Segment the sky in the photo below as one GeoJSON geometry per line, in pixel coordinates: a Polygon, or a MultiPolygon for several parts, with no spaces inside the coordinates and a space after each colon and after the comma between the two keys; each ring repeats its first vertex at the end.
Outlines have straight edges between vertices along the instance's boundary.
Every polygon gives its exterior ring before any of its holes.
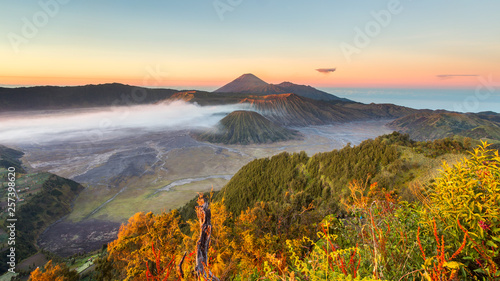
{"type": "Polygon", "coordinates": [[[116,0],[54,0],[22,1],[0,0],[0,85],[80,85],[116,82],[147,87],[176,87],[206,89],[215,89],[246,73],[252,73],[271,84],[286,81],[318,87],[395,88],[475,88],[485,80],[500,81],[500,23],[498,16],[500,1],[430,0],[339,1],[323,0],[178,0],[160,1],[116,0]],[[335,68],[335,71],[316,71],[335,68]]]}

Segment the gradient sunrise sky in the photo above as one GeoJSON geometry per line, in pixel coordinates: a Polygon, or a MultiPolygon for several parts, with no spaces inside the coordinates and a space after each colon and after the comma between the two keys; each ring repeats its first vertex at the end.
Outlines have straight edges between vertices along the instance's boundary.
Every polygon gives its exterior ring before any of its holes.
{"type": "Polygon", "coordinates": [[[367,1],[238,0],[171,0],[167,1],[109,0],[59,0],[23,1],[0,0],[0,85],[77,85],[116,82],[142,86],[186,87],[204,87],[214,89],[245,73],[253,73],[271,84],[286,81],[320,87],[464,87],[473,88],[478,82],[478,77],[500,77],[500,23],[498,16],[500,1],[431,0],[411,1],[367,1]],[[320,73],[317,68],[336,68],[336,72],[320,73]]]}

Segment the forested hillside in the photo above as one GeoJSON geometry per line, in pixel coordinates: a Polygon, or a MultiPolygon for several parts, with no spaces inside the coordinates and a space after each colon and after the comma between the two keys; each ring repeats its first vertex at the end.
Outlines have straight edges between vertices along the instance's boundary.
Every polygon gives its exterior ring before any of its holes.
{"type": "MultiPolygon", "coordinates": [[[[304,153],[283,153],[270,158],[254,160],[242,168],[219,193],[194,200],[181,209],[159,214],[136,213],[120,230],[118,239],[108,245],[107,254],[97,261],[96,271],[92,280],[180,280],[196,280],[195,264],[202,254],[197,241],[208,234],[210,241],[203,270],[209,280],[491,280],[500,277],[499,265],[500,229],[500,158],[497,151],[469,139],[446,139],[429,142],[414,142],[405,135],[394,133],[355,146],[309,156],[304,153]],[[207,219],[212,227],[200,233],[200,227],[207,219]],[[211,213],[200,212],[209,201],[211,213]],[[442,171],[433,174],[441,166],[442,171]]],[[[42,280],[43,272],[37,269],[32,280],[42,280]]]]}
{"type": "Polygon", "coordinates": [[[2,145],[0,145],[0,168],[7,169],[10,167],[14,167],[17,171],[24,172],[24,169],[21,164],[20,159],[24,154],[23,152],[12,149],[2,145]]]}
{"type": "MultiPolygon", "coordinates": [[[[15,241],[15,246],[16,260],[20,261],[32,255],[38,251],[36,244],[38,237],[44,229],[62,217],[70,212],[72,203],[81,190],[83,190],[83,186],[73,181],[52,174],[46,173],[27,174],[19,160],[23,153],[0,145],[0,177],[6,180],[9,167],[14,167],[16,189],[17,201],[15,207],[10,211],[14,216],[9,218],[16,218],[15,241]]],[[[1,207],[3,212],[0,215],[0,220],[5,228],[10,223],[5,220],[10,213],[7,213],[7,182],[2,182],[2,189],[0,192],[2,198],[1,207]]],[[[6,272],[8,267],[6,262],[8,258],[7,254],[10,248],[7,243],[7,237],[1,235],[0,242],[2,246],[0,261],[0,272],[6,272]]]]}

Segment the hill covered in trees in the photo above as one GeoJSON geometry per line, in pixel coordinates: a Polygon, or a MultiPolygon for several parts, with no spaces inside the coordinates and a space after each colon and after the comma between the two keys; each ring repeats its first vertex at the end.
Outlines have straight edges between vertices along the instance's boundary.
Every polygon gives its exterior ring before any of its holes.
{"type": "Polygon", "coordinates": [[[22,172],[24,172],[24,168],[22,166],[20,159],[24,154],[23,152],[6,147],[7,146],[0,145],[0,168],[7,169],[10,167],[14,167],[17,171],[22,172]]]}
{"type": "MultiPolygon", "coordinates": [[[[16,259],[18,262],[36,253],[38,249],[36,245],[38,237],[47,227],[71,211],[71,204],[79,193],[83,190],[83,186],[73,181],[48,173],[43,173],[27,174],[23,168],[20,159],[23,153],[19,151],[2,146],[0,146],[0,177],[7,180],[9,171],[11,173],[9,178],[14,178],[16,199],[16,203],[12,210],[7,208],[9,207],[7,199],[7,192],[8,182],[2,182],[3,189],[0,192],[2,199],[1,208],[3,212],[0,215],[0,221],[5,229],[10,223],[5,219],[10,218],[16,218],[16,230],[15,249],[16,259]],[[15,214],[13,217],[7,216],[11,213],[15,214]],[[14,166],[14,170],[8,168],[14,166]]],[[[1,235],[0,242],[2,245],[0,261],[0,272],[6,272],[8,268],[7,264],[10,247],[8,243],[8,237],[1,235]]]]}

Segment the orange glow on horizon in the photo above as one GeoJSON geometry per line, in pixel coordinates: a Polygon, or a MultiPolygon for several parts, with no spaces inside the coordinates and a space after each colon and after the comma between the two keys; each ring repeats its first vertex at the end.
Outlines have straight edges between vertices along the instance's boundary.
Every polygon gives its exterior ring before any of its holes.
{"type": "Polygon", "coordinates": [[[119,78],[97,77],[90,78],[84,77],[24,77],[4,76],[0,76],[0,85],[27,86],[25,87],[38,86],[78,86],[94,84],[118,83],[135,86],[144,87],[165,87],[165,88],[177,86],[186,86],[215,87],[219,87],[231,81],[213,81],[195,80],[194,82],[190,80],[182,80],[178,79],[174,80],[170,80],[166,79],[158,81],[152,78],[147,79],[141,78],[119,78]]]}
{"type": "MultiPolygon", "coordinates": [[[[422,78],[417,77],[410,79],[392,79],[386,78],[366,79],[345,77],[339,78],[333,74],[328,74],[323,77],[312,77],[289,79],[281,79],[274,77],[265,77],[254,74],[265,81],[272,84],[278,84],[285,81],[291,82],[297,84],[308,85],[318,88],[326,88],[324,87],[339,88],[473,88],[480,84],[477,77],[452,77],[448,79],[441,79],[436,76],[430,76],[422,78]]],[[[97,77],[32,77],[0,76],[0,85],[25,86],[43,86],[47,85],[56,86],[77,86],[93,84],[119,83],[142,87],[160,87],[164,88],[193,87],[208,87],[219,88],[238,77],[232,77],[226,80],[224,79],[211,80],[207,79],[167,79],[159,80],[129,77],[125,78],[97,77]]]]}

